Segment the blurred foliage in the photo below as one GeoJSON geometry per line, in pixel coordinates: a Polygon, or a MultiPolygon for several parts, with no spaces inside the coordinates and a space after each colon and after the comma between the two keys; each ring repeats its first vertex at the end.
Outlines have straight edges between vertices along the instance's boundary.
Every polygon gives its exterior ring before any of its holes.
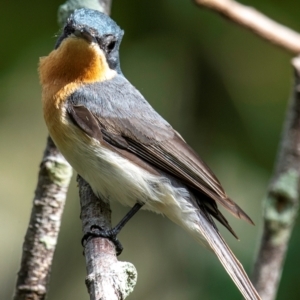
{"type": "MultiPolygon", "coordinates": [[[[112,16],[126,32],[121,49],[122,70],[127,77],[145,96],[152,105],[170,122],[201,155],[216,173],[228,192],[250,215],[258,226],[252,227],[226,214],[242,241],[237,241],[221,229],[230,246],[250,273],[261,230],[261,204],[275,160],[283,121],[292,81],[291,57],[282,50],[271,45],[213,13],[197,7],[190,1],[153,1],[123,0],[113,2],[112,16]]],[[[22,244],[30,214],[32,197],[36,183],[38,166],[45,146],[47,133],[42,117],[37,69],[38,58],[48,54],[53,48],[58,31],[56,15],[60,1],[45,1],[23,2],[4,0],[0,14],[1,41],[0,54],[0,150],[1,154],[0,183],[0,238],[2,242],[0,249],[0,299],[11,299],[19,266],[22,244]]],[[[140,212],[125,228],[120,237],[125,249],[120,259],[130,261],[135,264],[139,274],[138,284],[129,299],[193,300],[198,299],[241,299],[240,294],[212,253],[200,247],[179,228],[166,219],[146,212],[140,212]]],[[[84,285],[85,263],[80,244],[81,230],[77,189],[73,180],[65,210],[51,277],[49,300],[72,299],[89,299],[84,285]]],[[[297,234],[299,227],[298,221],[292,237],[277,299],[299,299],[300,289],[298,278],[300,238],[297,234]]],[[[272,0],[248,1],[242,3],[255,7],[276,20],[299,31],[300,25],[298,14],[300,2],[272,0]]],[[[113,215],[115,224],[128,209],[113,203],[113,215]]]]}

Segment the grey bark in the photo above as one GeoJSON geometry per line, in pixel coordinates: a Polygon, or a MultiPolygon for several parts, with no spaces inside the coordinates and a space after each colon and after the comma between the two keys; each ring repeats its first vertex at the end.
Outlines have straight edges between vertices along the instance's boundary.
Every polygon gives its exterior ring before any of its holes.
{"type": "Polygon", "coordinates": [[[40,167],[37,186],[35,193],[30,220],[23,244],[23,250],[20,269],[18,274],[14,297],[13,300],[40,300],[45,299],[49,280],[53,256],[56,245],[61,222],[61,218],[63,211],[70,179],[72,175],[72,169],[57,149],[50,138],[48,138],[46,149],[40,167]]]}
{"type": "MultiPolygon", "coordinates": [[[[86,278],[86,284],[91,300],[116,300],[125,299],[133,290],[137,280],[137,273],[135,268],[131,263],[118,261],[116,255],[115,246],[108,239],[102,238],[94,238],[87,241],[85,248],[86,266],[88,275],[86,278]]],[[[109,204],[99,200],[93,193],[89,185],[78,175],[78,181],[80,188],[81,216],[83,231],[85,233],[89,232],[92,226],[98,226],[106,230],[111,228],[111,213],[109,204]]]]}
{"type": "Polygon", "coordinates": [[[285,257],[288,244],[298,212],[299,203],[300,155],[300,56],[292,60],[295,75],[294,84],[286,119],[286,123],[283,131],[281,143],[274,173],[271,179],[266,198],[263,203],[264,225],[260,248],[257,257],[254,268],[253,277],[253,282],[258,292],[264,300],[270,300],[275,299],[280,280],[285,257]]]}

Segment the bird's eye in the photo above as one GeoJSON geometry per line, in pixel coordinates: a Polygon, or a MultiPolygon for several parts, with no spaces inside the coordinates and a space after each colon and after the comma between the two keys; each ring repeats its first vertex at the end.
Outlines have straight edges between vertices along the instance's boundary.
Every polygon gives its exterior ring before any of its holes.
{"type": "Polygon", "coordinates": [[[114,49],[116,45],[117,40],[116,39],[113,35],[107,35],[103,37],[100,42],[100,46],[102,43],[102,46],[103,50],[107,53],[109,53],[114,50],[114,49]]]}
{"type": "Polygon", "coordinates": [[[110,41],[106,47],[108,53],[112,51],[114,48],[116,44],[116,41],[111,41],[111,43],[110,41]]]}

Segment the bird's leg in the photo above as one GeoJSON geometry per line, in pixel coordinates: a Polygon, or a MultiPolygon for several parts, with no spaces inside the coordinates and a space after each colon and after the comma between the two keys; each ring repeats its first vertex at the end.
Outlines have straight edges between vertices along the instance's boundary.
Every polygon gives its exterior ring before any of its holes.
{"type": "Polygon", "coordinates": [[[130,210],[122,219],[115,227],[111,230],[114,235],[116,236],[126,224],[140,209],[140,208],[144,205],[138,202],[130,209],[130,210]]]}
{"type": "Polygon", "coordinates": [[[85,244],[90,238],[99,237],[107,238],[113,242],[115,246],[117,255],[119,255],[122,253],[123,247],[119,240],[118,241],[117,236],[121,230],[125,225],[140,209],[140,208],[144,205],[138,202],[137,202],[115,227],[109,230],[104,230],[99,227],[99,226],[95,225],[91,226],[90,231],[85,234],[84,235],[81,241],[83,246],[85,246],[85,244]]]}

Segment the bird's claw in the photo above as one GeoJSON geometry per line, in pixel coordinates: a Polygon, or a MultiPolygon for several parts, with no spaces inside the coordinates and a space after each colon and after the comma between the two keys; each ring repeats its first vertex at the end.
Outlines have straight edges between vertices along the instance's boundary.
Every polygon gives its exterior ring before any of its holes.
{"type": "Polygon", "coordinates": [[[109,239],[115,246],[117,256],[118,256],[122,253],[123,249],[123,247],[117,237],[117,234],[114,229],[106,230],[104,230],[100,227],[96,225],[92,225],[90,229],[91,230],[86,233],[85,233],[81,240],[81,243],[83,247],[85,247],[88,241],[93,238],[100,237],[109,239]]]}

